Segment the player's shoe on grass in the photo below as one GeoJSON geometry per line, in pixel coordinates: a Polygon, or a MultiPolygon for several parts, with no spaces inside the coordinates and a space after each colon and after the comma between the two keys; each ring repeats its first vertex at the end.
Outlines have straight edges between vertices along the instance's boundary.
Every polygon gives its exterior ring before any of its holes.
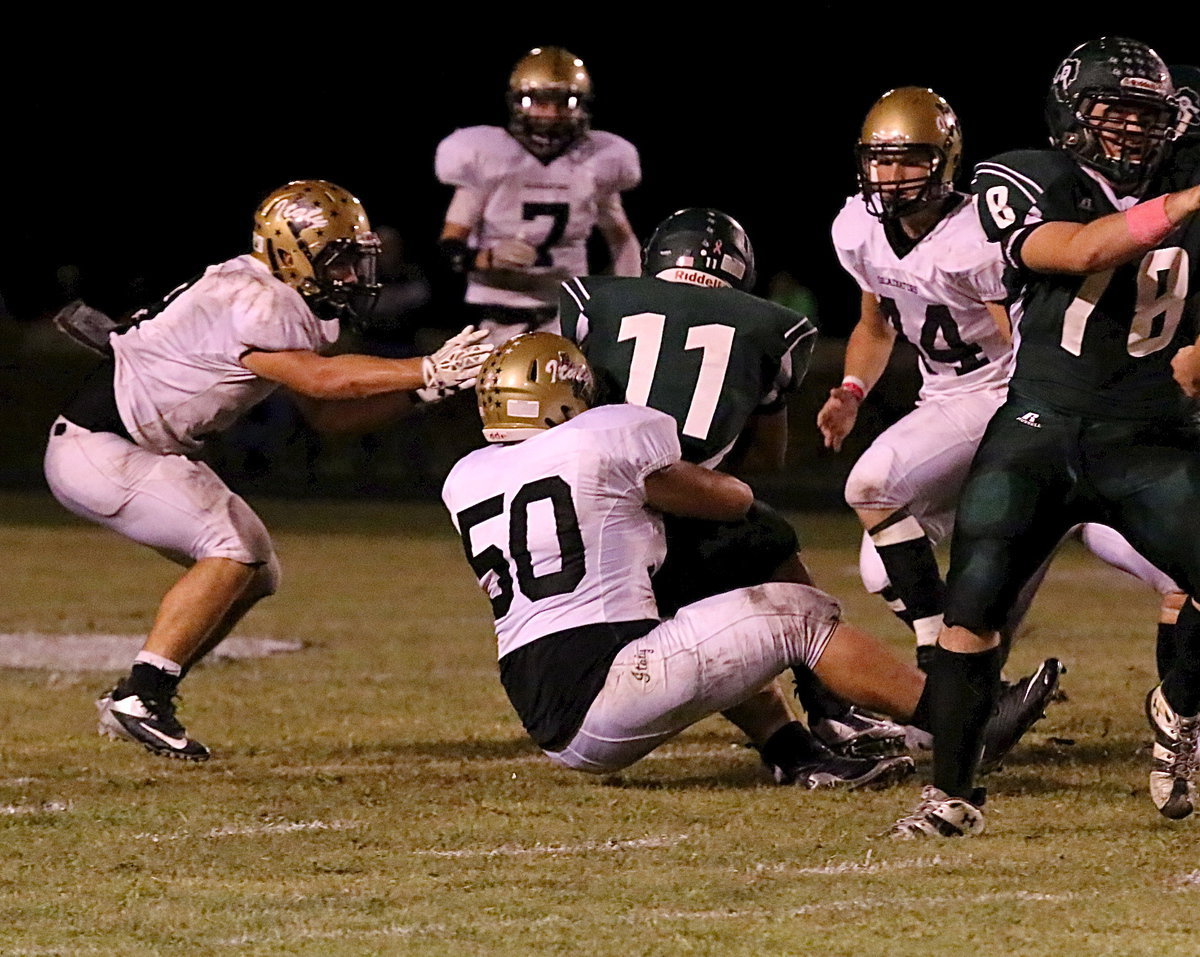
{"type": "Polygon", "coordinates": [[[838,788],[855,789],[864,787],[879,788],[888,786],[909,776],[916,769],[912,758],[905,755],[877,758],[849,758],[828,753],[808,756],[785,764],[766,764],[778,784],[799,786],[810,789],[825,789],[838,788]]]}
{"type": "Polygon", "coordinates": [[[1002,688],[997,704],[997,710],[988,721],[984,733],[984,747],[978,773],[985,774],[998,769],[1002,761],[1025,733],[1045,715],[1045,708],[1056,693],[1060,676],[1066,670],[1057,658],[1048,658],[1031,674],[1002,688]]]}
{"type": "Polygon", "coordinates": [[[930,784],[922,790],[920,802],[911,814],[900,819],[891,827],[890,836],[897,839],[916,839],[932,837],[949,837],[976,836],[984,832],[985,822],[982,807],[985,796],[983,789],[976,789],[974,802],[952,797],[930,784]]]}
{"type": "Polygon", "coordinates": [[[1146,713],[1155,737],[1153,748],[1153,766],[1149,778],[1150,796],[1157,809],[1166,817],[1175,820],[1184,818],[1191,814],[1195,806],[1196,796],[1193,779],[1197,766],[1197,746],[1200,739],[1200,716],[1183,717],[1175,713],[1165,698],[1160,685],[1153,688],[1146,698],[1146,713]]]}
{"type": "Polygon", "coordinates": [[[824,745],[838,756],[860,758],[884,757],[901,754],[905,751],[905,728],[893,721],[873,717],[855,707],[849,707],[845,712],[835,715],[826,715],[809,723],[812,734],[824,745]]]}
{"type": "Polygon", "coordinates": [[[188,736],[183,726],[176,718],[173,696],[155,698],[132,693],[122,681],[96,701],[100,734],[111,738],[128,740],[140,744],[150,753],[190,761],[205,761],[210,755],[208,748],[188,736]]]}

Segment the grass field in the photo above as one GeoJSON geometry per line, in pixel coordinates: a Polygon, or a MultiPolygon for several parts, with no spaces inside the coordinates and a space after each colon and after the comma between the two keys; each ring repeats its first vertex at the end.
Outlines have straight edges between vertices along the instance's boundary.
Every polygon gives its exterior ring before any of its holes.
{"type": "MultiPolygon", "coordinates": [[[[524,737],[497,681],[489,616],[445,515],[432,505],[261,501],[284,565],[283,590],[253,612],[238,633],[304,640],[304,651],[256,661],[205,664],[185,682],[181,717],[215,757],[199,767],[165,761],[95,735],[92,701],[114,675],[68,669],[0,670],[0,832],[0,954],[25,954],[721,954],[1035,954],[1200,954],[1200,820],[1168,823],[1149,804],[1142,698],[1153,682],[1154,595],[1070,545],[1059,557],[1012,658],[1012,671],[1024,671],[1049,653],[1065,659],[1068,701],[1057,704],[989,783],[989,833],[975,840],[908,844],[878,836],[915,800],[919,782],[869,794],[817,793],[771,786],[733,728],[712,718],[618,777],[597,780],[553,768],[524,737]]],[[[156,555],[71,519],[46,497],[0,494],[0,632],[142,633],[174,569],[156,555]]],[[[908,651],[908,638],[855,577],[857,532],[847,516],[797,515],[811,569],[853,618],[908,651]]]]}

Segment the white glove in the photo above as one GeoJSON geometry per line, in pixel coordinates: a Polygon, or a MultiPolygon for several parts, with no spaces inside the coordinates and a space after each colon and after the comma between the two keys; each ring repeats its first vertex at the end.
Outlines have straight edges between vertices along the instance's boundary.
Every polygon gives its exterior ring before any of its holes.
{"type": "Polygon", "coordinates": [[[461,332],[447,340],[439,349],[422,360],[422,370],[426,388],[417,390],[416,394],[422,401],[431,402],[473,387],[478,370],[494,349],[494,345],[483,341],[489,334],[487,330],[468,325],[461,332]]]}
{"type": "Polygon", "coordinates": [[[510,239],[500,240],[489,249],[490,261],[491,268],[502,269],[524,269],[533,266],[537,258],[537,249],[520,239],[510,239]]]}

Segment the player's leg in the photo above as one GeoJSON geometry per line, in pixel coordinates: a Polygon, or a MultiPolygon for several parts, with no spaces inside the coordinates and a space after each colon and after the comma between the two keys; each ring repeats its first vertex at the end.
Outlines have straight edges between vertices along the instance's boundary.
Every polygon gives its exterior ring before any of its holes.
{"type": "Polygon", "coordinates": [[[239,618],[257,599],[273,590],[277,564],[268,534],[253,511],[206,466],[178,456],[156,456],[111,433],[93,433],[69,424],[52,438],[46,454],[46,478],[54,495],[69,509],[154,549],[188,568],[163,598],[151,631],[127,678],[99,701],[102,730],[133,738],[153,752],[194,760],[207,758],[207,748],[187,736],[174,714],[173,698],[183,670],[214,635],[226,635],[236,612],[239,618]]]}
{"type": "Polygon", "coordinates": [[[1198,801],[1194,784],[1200,738],[1200,611],[1194,602],[1200,591],[1200,456],[1195,451],[1195,437],[1189,429],[1140,431],[1129,428],[1124,436],[1110,426],[1093,430],[1088,447],[1094,466],[1088,474],[1110,509],[1104,523],[1118,529],[1139,554],[1178,583],[1191,598],[1183,603],[1174,630],[1174,647],[1167,673],[1147,697],[1146,712],[1155,736],[1154,759],[1150,776],[1150,795],[1157,809],[1168,818],[1189,816],[1198,801]]]}
{"type": "MultiPolygon", "coordinates": [[[[835,600],[812,587],[775,583],[732,591],[686,606],[643,638],[624,648],[614,661],[606,683],[570,745],[551,756],[567,766],[599,773],[628,766],[685,728],[713,713],[739,712],[766,685],[792,664],[816,665],[832,637],[841,612],[835,600]]],[[[791,773],[795,754],[775,755],[795,744],[787,739],[796,728],[792,723],[777,727],[761,725],[753,737],[766,762],[791,773]]],[[[893,757],[874,762],[828,759],[859,770],[858,784],[877,783],[911,771],[911,758],[893,757]]],[[[847,770],[830,777],[806,774],[800,781],[813,787],[842,782],[847,770]]]]}
{"type": "Polygon", "coordinates": [[[1107,563],[1139,579],[1157,591],[1160,596],[1160,604],[1156,640],[1156,662],[1159,678],[1163,677],[1171,670],[1175,655],[1175,625],[1186,596],[1172,578],[1157,568],[1140,555],[1118,531],[1107,526],[1088,522],[1080,528],[1080,541],[1096,556],[1107,563]]]}
{"type": "MultiPolygon", "coordinates": [[[[929,698],[934,745],[934,787],[949,800],[976,803],[975,777],[983,749],[985,726],[996,708],[1000,690],[1000,651],[998,634],[1022,586],[1043,562],[1071,524],[1065,505],[1073,479],[1065,454],[1073,442],[1070,423],[1045,413],[1037,430],[1017,420],[1027,407],[1009,405],[1003,407],[989,426],[963,490],[952,545],[944,630],[930,662],[929,698]]],[[[897,823],[901,833],[913,833],[912,819],[926,813],[921,810],[897,823]]]]}

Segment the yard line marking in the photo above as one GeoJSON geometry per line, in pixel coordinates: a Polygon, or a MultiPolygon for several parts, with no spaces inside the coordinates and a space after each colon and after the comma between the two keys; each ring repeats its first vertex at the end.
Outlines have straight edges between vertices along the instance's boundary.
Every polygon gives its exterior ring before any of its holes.
{"type": "MultiPolygon", "coordinates": [[[[786,862],[767,864],[760,863],[747,870],[751,873],[785,873],[791,875],[836,875],[851,874],[856,875],[914,869],[926,869],[939,867],[949,862],[938,855],[932,857],[893,861],[872,861],[872,851],[867,851],[865,859],[861,861],[830,862],[819,866],[798,867],[786,862]]],[[[955,866],[974,863],[974,859],[969,856],[962,858],[955,858],[951,861],[955,866]]]]}
{"type": "Polygon", "coordinates": [[[19,816],[46,813],[64,812],[69,810],[69,803],[62,801],[51,801],[38,804],[24,805],[0,805],[0,815],[13,816],[19,816]]]}
{"type": "Polygon", "coordinates": [[[214,827],[205,832],[190,832],[184,831],[162,834],[144,832],[133,835],[134,839],[150,840],[154,842],[179,840],[191,838],[207,839],[234,836],[243,837],[293,833],[307,831],[340,831],[356,829],[363,826],[357,822],[338,820],[327,822],[319,820],[301,822],[275,822],[258,825],[239,825],[227,824],[214,827]]]}
{"type": "Polygon", "coordinates": [[[688,840],[688,835],[677,835],[625,840],[613,840],[567,845],[538,843],[531,846],[505,845],[488,849],[465,849],[453,850],[419,849],[413,852],[419,855],[446,858],[546,855],[570,855],[603,851],[613,851],[670,847],[688,840]]]}
{"type": "Polygon", "coordinates": [[[300,940],[321,940],[358,939],[371,937],[400,938],[447,932],[448,928],[441,924],[410,925],[393,924],[383,927],[340,930],[292,929],[280,930],[259,934],[245,934],[219,941],[219,945],[238,947],[249,945],[300,940]]]}
{"type": "Polygon", "coordinates": [[[1194,870],[1187,873],[1169,878],[1167,882],[1175,887],[1179,890],[1185,890],[1200,885],[1200,870],[1194,870]]]}
{"type": "Polygon", "coordinates": [[[655,910],[628,917],[627,920],[640,920],[647,916],[660,919],[690,920],[695,919],[715,920],[734,919],[777,919],[781,917],[797,917],[829,912],[858,911],[909,906],[919,908],[931,905],[984,903],[996,901],[1048,902],[1057,903],[1097,897],[1096,893],[1083,895],[1072,892],[1053,894],[1025,891],[1014,891],[965,896],[858,898],[805,905],[780,912],[765,909],[728,911],[681,911],[655,910]]]}

